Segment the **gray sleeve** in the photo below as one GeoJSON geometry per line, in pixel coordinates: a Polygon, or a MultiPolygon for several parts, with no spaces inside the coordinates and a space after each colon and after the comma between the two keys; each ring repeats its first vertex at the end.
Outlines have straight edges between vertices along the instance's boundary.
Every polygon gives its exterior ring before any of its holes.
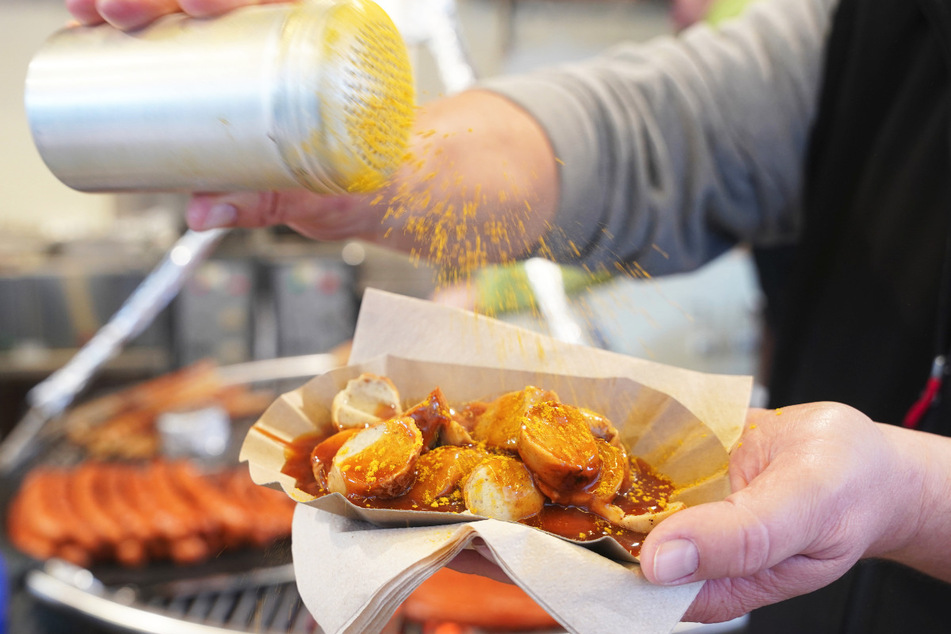
{"type": "Polygon", "coordinates": [[[738,18],[715,29],[701,24],[676,37],[663,37],[646,43],[620,46],[592,60],[533,73],[486,81],[484,87],[502,94],[530,112],[544,126],[559,160],[560,206],[545,247],[558,261],[575,262],[594,268],[634,262],[653,275],[692,269],[724,252],[739,241],[765,245],[793,239],[798,229],[805,146],[816,107],[825,42],[836,0],[760,0],[738,18]]]}

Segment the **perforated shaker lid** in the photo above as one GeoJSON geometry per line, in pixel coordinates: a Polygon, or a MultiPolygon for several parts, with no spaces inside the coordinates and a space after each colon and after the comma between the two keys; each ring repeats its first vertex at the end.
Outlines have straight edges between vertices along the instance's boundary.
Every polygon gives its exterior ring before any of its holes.
{"type": "Polygon", "coordinates": [[[370,0],[323,0],[310,3],[311,19],[290,23],[287,34],[288,66],[286,89],[289,98],[286,116],[293,130],[283,155],[306,187],[325,191],[366,192],[379,188],[404,160],[415,111],[415,94],[412,70],[405,43],[389,16],[370,0]]]}

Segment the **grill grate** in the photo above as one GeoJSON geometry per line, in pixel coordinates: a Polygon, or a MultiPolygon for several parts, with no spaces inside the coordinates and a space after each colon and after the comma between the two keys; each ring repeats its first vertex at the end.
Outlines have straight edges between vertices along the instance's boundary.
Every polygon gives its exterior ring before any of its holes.
{"type": "Polygon", "coordinates": [[[152,589],[136,590],[128,586],[114,588],[102,585],[89,571],[61,561],[51,560],[41,568],[30,572],[26,578],[26,586],[34,596],[49,603],[78,612],[93,620],[124,631],[146,634],[165,632],[172,622],[178,634],[212,634],[228,632],[251,632],[263,634],[320,634],[321,630],[303,604],[294,582],[287,577],[292,571],[291,565],[255,570],[243,575],[222,575],[204,580],[173,582],[152,589]]]}
{"type": "Polygon", "coordinates": [[[148,602],[148,608],[165,612],[178,619],[244,632],[257,632],[299,634],[311,634],[319,630],[305,608],[293,583],[284,583],[277,585],[248,588],[234,592],[204,592],[191,596],[178,596],[170,598],[155,597],[148,602]]]}

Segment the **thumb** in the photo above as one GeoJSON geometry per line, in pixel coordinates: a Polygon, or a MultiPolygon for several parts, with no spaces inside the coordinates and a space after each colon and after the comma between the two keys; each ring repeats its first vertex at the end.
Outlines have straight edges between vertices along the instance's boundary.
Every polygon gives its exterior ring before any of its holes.
{"type": "Polygon", "coordinates": [[[668,518],[649,534],[641,550],[640,561],[643,572],[652,583],[664,585],[677,585],[703,579],[749,576],[797,552],[799,544],[783,540],[771,540],[766,524],[755,511],[729,498],[723,501],[710,503],[686,509],[668,518]]]}
{"type": "MultiPolygon", "coordinates": [[[[640,558],[642,570],[651,582],[664,585],[674,585],[708,579],[750,577],[769,569],[800,553],[809,553],[823,528],[813,520],[814,510],[807,484],[801,480],[793,481],[769,469],[744,488],[723,500],[691,507],[669,517],[649,534],[643,545],[640,558]]],[[[836,556],[830,551],[821,558],[836,556]]]]}

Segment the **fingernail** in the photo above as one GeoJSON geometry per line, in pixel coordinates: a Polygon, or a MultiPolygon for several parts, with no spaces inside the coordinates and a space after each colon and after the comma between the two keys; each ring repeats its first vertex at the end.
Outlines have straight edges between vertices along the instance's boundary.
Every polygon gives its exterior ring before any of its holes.
{"type": "Polygon", "coordinates": [[[201,224],[201,228],[206,229],[218,228],[231,226],[237,219],[237,208],[230,204],[219,203],[209,208],[201,224]]]}
{"type": "Polygon", "coordinates": [[[665,584],[671,584],[690,576],[697,571],[699,564],[699,556],[698,551],[694,543],[685,539],[676,539],[663,543],[657,550],[654,557],[654,575],[658,583],[665,584]]]}

